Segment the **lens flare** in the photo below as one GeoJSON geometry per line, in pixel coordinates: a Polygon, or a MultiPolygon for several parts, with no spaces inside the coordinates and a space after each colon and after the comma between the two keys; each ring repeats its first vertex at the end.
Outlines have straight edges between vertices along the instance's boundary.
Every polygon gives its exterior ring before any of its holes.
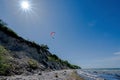
{"type": "Polygon", "coordinates": [[[20,2],[20,6],[22,10],[26,12],[30,11],[32,7],[30,1],[26,0],[24,0],[20,2]]]}
{"type": "Polygon", "coordinates": [[[30,8],[30,5],[28,1],[22,1],[21,4],[22,9],[25,9],[26,10],[30,8]]]}

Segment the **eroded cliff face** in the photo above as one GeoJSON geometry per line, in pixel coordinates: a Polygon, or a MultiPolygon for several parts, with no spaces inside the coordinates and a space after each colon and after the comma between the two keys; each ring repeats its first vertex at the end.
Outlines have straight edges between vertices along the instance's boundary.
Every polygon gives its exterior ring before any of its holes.
{"type": "MultiPolygon", "coordinates": [[[[33,73],[44,70],[57,70],[70,68],[65,64],[61,63],[60,61],[50,60],[49,57],[50,56],[52,55],[48,50],[43,48],[39,45],[35,43],[28,41],[18,36],[17,37],[12,35],[13,34],[8,34],[10,33],[1,29],[0,30],[0,45],[4,47],[8,52],[9,55],[10,53],[11,60],[10,58],[9,62],[12,67],[10,71],[9,69],[10,74],[16,74],[31,73],[31,72],[33,73]]],[[[2,27],[1,25],[0,27],[2,27]]]]}
{"type": "Polygon", "coordinates": [[[71,64],[67,61],[61,59],[57,56],[54,54],[50,53],[48,49],[49,49],[47,45],[39,45],[34,42],[29,41],[24,39],[16,34],[15,32],[8,28],[6,24],[1,20],[0,21],[0,75],[6,75],[23,74],[28,74],[39,73],[40,71],[55,70],[67,69],[71,68],[72,69],[77,69],[81,67],[74,65],[71,64]]]}

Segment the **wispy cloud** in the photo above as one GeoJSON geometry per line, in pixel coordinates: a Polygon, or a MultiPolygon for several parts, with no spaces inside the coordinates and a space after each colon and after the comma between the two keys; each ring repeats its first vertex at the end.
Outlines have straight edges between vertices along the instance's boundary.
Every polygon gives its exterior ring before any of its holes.
{"type": "Polygon", "coordinates": [[[114,52],[116,53],[112,53],[115,55],[120,55],[120,52],[114,52]]]}
{"type": "Polygon", "coordinates": [[[99,59],[95,61],[90,64],[92,67],[100,68],[115,68],[120,67],[119,63],[120,61],[120,56],[115,56],[111,57],[108,57],[99,59]],[[92,65],[93,65],[94,66],[92,66],[92,65]]]}

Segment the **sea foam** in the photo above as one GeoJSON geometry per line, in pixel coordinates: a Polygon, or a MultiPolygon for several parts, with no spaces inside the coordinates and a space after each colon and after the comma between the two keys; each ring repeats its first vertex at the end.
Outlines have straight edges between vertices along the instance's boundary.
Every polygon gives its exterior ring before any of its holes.
{"type": "Polygon", "coordinates": [[[112,68],[114,69],[109,68],[105,68],[103,69],[83,69],[77,70],[78,74],[86,80],[120,80],[120,69],[117,68],[117,69],[112,68]]]}

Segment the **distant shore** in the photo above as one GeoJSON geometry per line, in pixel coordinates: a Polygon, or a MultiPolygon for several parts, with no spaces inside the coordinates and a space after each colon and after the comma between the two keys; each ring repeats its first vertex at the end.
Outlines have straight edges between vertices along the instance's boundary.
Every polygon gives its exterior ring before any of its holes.
{"type": "Polygon", "coordinates": [[[60,71],[55,71],[45,72],[37,73],[39,74],[30,75],[24,76],[26,75],[21,75],[9,76],[5,76],[7,77],[3,76],[0,76],[0,80],[85,80],[79,76],[76,71],[77,70],[58,70],[60,71]]]}

